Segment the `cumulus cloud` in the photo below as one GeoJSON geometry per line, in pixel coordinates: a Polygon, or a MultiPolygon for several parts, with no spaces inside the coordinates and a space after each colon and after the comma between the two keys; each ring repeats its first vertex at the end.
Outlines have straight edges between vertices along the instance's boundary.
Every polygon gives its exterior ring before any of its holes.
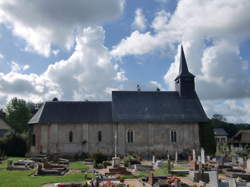
{"type": "Polygon", "coordinates": [[[45,56],[49,56],[52,50],[52,44],[58,45],[70,49],[73,44],[75,34],[82,30],[83,27],[90,25],[101,23],[108,20],[113,19],[120,15],[123,9],[124,4],[124,0],[108,0],[104,1],[94,0],[89,1],[85,0],[76,0],[72,1],[64,0],[37,0],[31,3],[29,0],[1,0],[0,5],[0,23],[4,24],[12,30],[13,34],[22,38],[27,42],[26,50],[31,51],[35,51],[45,56]]]}
{"type": "Polygon", "coordinates": [[[61,98],[64,100],[80,100],[91,99],[89,100],[107,99],[109,95],[107,91],[108,88],[116,87],[118,83],[121,83],[127,79],[124,71],[120,70],[119,66],[113,64],[111,56],[107,48],[103,45],[105,36],[105,33],[102,27],[89,27],[82,30],[81,34],[76,39],[76,44],[75,49],[71,56],[67,59],[56,62],[53,64],[49,65],[46,71],[40,75],[36,74],[26,74],[19,72],[23,69],[27,69],[27,66],[19,66],[16,62],[12,62],[12,68],[11,72],[5,74],[0,72],[0,92],[2,97],[9,99],[16,96],[21,97],[30,101],[38,102],[39,101],[50,100],[54,97],[61,98]]]}
{"type": "Polygon", "coordinates": [[[147,27],[147,21],[143,13],[142,9],[138,8],[137,10],[136,8],[134,22],[132,24],[132,28],[142,31],[144,31],[147,27]]]}
{"type": "MultiPolygon", "coordinates": [[[[45,72],[39,75],[32,73],[29,74],[22,71],[28,68],[26,65],[22,66],[15,62],[11,62],[11,71],[8,73],[0,73],[0,100],[3,99],[7,101],[13,97],[17,97],[25,99],[29,101],[38,102],[49,100],[55,97],[64,100],[111,100],[111,90],[136,90],[137,82],[128,80],[126,76],[126,72],[122,69],[114,62],[109,50],[104,46],[105,32],[103,28],[95,26],[83,29],[80,35],[76,39],[76,46],[71,56],[67,59],[58,61],[49,65],[45,72]]],[[[160,84],[152,80],[151,82],[142,84],[142,90],[154,90],[158,87],[161,88],[160,84]]],[[[0,101],[0,105],[4,102],[0,101]]]]}
{"type": "Polygon", "coordinates": [[[225,117],[228,122],[239,123],[243,123],[250,122],[250,99],[239,99],[233,100],[229,99],[227,100],[206,100],[202,101],[203,106],[206,111],[207,115],[210,117],[215,114],[221,114],[225,117]]]}

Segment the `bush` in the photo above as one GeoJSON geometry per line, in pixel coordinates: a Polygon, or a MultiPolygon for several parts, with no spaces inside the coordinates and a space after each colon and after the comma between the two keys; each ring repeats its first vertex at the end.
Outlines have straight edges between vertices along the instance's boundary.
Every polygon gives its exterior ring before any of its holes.
{"type": "Polygon", "coordinates": [[[104,160],[103,165],[106,169],[107,166],[111,166],[112,165],[110,161],[105,161],[104,160]]]}
{"type": "Polygon", "coordinates": [[[108,156],[102,153],[93,153],[92,158],[96,164],[98,164],[102,163],[102,162],[107,160],[108,156]]]}
{"type": "Polygon", "coordinates": [[[127,167],[131,165],[138,164],[140,164],[141,163],[139,158],[137,158],[133,156],[128,156],[124,158],[124,166],[127,167]]]}
{"type": "Polygon", "coordinates": [[[19,135],[12,134],[0,140],[0,147],[1,151],[6,153],[7,156],[12,156],[21,157],[25,156],[25,155],[27,151],[27,146],[25,138],[20,135],[19,135]]]}

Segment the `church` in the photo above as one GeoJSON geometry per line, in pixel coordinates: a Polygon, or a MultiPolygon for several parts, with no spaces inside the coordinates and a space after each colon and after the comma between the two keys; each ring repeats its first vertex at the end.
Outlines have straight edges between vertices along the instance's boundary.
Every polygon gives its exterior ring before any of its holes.
{"type": "Polygon", "coordinates": [[[199,125],[208,121],[206,114],[195,91],[195,76],[189,72],[183,49],[181,46],[181,52],[179,70],[179,74],[175,80],[175,91],[161,91],[158,89],[154,91],[143,91],[139,89],[135,91],[112,91],[112,101],[59,101],[57,100],[45,102],[39,109],[29,122],[32,128],[32,140],[31,153],[46,153],[48,154],[59,153],[67,155],[72,155],[84,153],[90,153],[101,152],[105,154],[112,155],[116,154],[121,155],[134,154],[146,157],[153,155],[166,156],[167,153],[172,154],[176,152],[181,153],[190,151],[194,149],[198,150],[200,148],[199,133],[199,125]]]}

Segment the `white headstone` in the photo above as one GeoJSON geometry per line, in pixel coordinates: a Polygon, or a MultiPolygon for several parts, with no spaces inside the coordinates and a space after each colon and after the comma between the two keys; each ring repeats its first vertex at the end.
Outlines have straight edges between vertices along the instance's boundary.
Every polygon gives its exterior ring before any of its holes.
{"type": "Polygon", "coordinates": [[[178,160],[178,152],[176,150],[175,155],[175,161],[177,164],[178,160]]]}
{"type": "Polygon", "coordinates": [[[201,148],[201,163],[204,164],[205,164],[205,152],[203,148],[201,148]]]}
{"type": "Polygon", "coordinates": [[[237,184],[234,178],[229,178],[228,181],[229,179],[228,183],[229,181],[229,187],[237,187],[237,184]]]}
{"type": "Polygon", "coordinates": [[[201,162],[201,158],[202,157],[198,156],[198,162],[201,162]]]}
{"type": "Polygon", "coordinates": [[[152,163],[153,164],[155,164],[155,156],[153,154],[152,163]]]}
{"type": "Polygon", "coordinates": [[[217,171],[210,171],[208,172],[209,176],[209,183],[205,186],[208,187],[218,187],[219,186],[218,179],[218,175],[217,171]]]}
{"type": "Polygon", "coordinates": [[[196,153],[194,148],[193,151],[193,161],[196,161],[196,153]]]}
{"type": "Polygon", "coordinates": [[[207,159],[209,162],[210,160],[210,156],[208,154],[207,159]]]}

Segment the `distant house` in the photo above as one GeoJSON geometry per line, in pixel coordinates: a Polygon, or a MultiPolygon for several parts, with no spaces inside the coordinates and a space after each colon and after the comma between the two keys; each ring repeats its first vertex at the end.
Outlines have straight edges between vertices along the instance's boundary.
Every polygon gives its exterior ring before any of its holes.
{"type": "Polygon", "coordinates": [[[229,143],[231,146],[231,147],[235,148],[242,149],[246,147],[249,147],[250,145],[250,130],[241,130],[239,131],[233,136],[229,142],[229,143]]]}
{"type": "Polygon", "coordinates": [[[2,112],[0,112],[0,137],[2,137],[6,134],[11,131],[11,128],[10,127],[4,119],[4,114],[3,116],[2,112]]]}
{"type": "Polygon", "coordinates": [[[218,144],[227,144],[228,142],[228,133],[222,128],[214,128],[213,130],[215,139],[218,146],[218,144]]]}
{"type": "Polygon", "coordinates": [[[160,155],[165,156],[169,153],[172,154],[185,152],[200,149],[199,130],[199,124],[209,121],[206,114],[195,91],[194,75],[189,72],[183,49],[181,51],[179,74],[174,81],[176,87],[175,91],[161,91],[158,89],[154,91],[143,91],[138,87],[137,91],[112,91],[112,101],[61,101],[55,100],[44,103],[29,122],[33,129],[31,153],[37,153],[41,152],[51,154],[55,153],[70,154],[75,154],[101,152],[110,155],[116,152],[120,155],[125,155],[134,153],[141,156],[160,155]]]}

